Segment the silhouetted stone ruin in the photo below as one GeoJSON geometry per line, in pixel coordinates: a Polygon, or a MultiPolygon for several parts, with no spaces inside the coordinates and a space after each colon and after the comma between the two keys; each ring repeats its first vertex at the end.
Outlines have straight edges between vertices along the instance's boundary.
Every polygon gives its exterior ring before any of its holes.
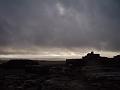
{"type": "Polygon", "coordinates": [[[90,52],[92,53],[88,53],[87,56],[82,57],[82,59],[68,59],[66,60],[66,64],[72,66],[72,65],[75,66],[79,66],[92,65],[120,65],[120,55],[114,56],[113,58],[101,57],[100,54],[94,54],[94,52],[90,52]]]}

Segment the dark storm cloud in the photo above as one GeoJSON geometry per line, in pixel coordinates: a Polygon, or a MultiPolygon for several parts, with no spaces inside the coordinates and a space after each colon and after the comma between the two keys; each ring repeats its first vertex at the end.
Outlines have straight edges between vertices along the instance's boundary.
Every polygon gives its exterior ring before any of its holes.
{"type": "Polygon", "coordinates": [[[120,49],[120,18],[120,1],[118,0],[1,0],[0,3],[0,46],[3,47],[5,46],[10,47],[18,47],[18,48],[39,46],[39,47],[43,46],[50,47],[62,47],[66,48],[79,47],[90,47],[98,49],[110,50],[115,51],[119,51],[120,49]]]}

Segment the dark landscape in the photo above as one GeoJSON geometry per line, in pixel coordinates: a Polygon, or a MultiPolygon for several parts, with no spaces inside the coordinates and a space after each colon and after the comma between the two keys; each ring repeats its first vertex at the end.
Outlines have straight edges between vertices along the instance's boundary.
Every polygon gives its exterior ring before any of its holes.
{"type": "Polygon", "coordinates": [[[119,55],[112,58],[102,57],[98,54],[94,54],[92,51],[91,53],[89,53],[84,57],[81,58],[83,59],[66,59],[66,61],[47,61],[29,60],[25,60],[27,59],[21,60],[11,60],[1,63],[0,68],[0,90],[119,90],[120,88],[120,57],[119,55]]]}
{"type": "Polygon", "coordinates": [[[120,0],[0,0],[0,90],[120,90],[120,0]]]}

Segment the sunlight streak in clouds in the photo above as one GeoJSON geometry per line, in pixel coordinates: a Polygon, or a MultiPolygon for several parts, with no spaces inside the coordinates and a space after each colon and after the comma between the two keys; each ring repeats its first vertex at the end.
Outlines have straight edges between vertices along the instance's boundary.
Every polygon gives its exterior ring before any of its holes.
{"type": "Polygon", "coordinates": [[[56,6],[59,14],[62,16],[65,14],[65,9],[61,3],[57,3],[56,6]]]}

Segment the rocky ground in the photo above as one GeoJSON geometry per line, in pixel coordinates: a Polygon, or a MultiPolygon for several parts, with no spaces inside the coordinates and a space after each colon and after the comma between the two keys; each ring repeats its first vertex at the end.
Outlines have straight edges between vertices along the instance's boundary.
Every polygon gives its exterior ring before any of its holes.
{"type": "Polygon", "coordinates": [[[81,72],[80,68],[72,68],[68,67],[61,65],[63,66],[43,66],[43,67],[38,69],[37,72],[33,72],[33,70],[37,69],[38,67],[34,69],[34,66],[33,68],[1,68],[0,71],[0,90],[119,90],[120,88],[120,84],[119,77],[115,76],[116,77],[108,77],[110,78],[104,77],[98,77],[91,78],[87,77],[85,73],[81,72]],[[44,69],[42,71],[39,69],[44,69]],[[29,70],[33,69],[32,71],[29,70]],[[46,69],[43,68],[48,68],[46,69]]]}

